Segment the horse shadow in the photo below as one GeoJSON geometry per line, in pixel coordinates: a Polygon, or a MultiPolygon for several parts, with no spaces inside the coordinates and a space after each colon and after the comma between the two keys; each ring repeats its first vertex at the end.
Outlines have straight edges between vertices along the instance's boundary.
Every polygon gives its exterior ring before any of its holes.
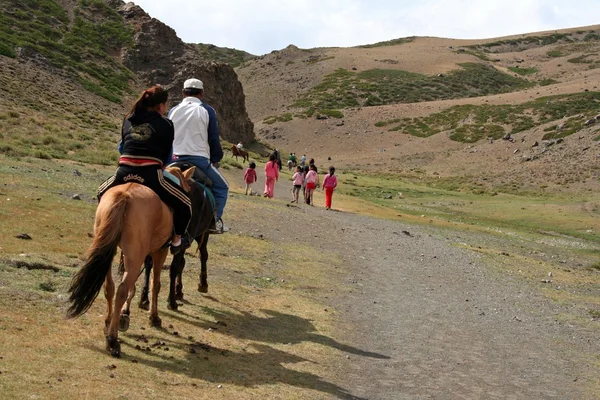
{"type": "MultiPolygon", "coordinates": [[[[351,394],[348,390],[313,373],[295,370],[285,366],[292,364],[305,363],[317,364],[316,362],[275,348],[266,344],[252,343],[240,351],[234,351],[208,345],[178,336],[159,340],[153,338],[152,331],[148,329],[145,343],[138,340],[142,335],[125,335],[129,338],[122,345],[127,348],[122,357],[122,361],[126,363],[133,362],[153,368],[158,371],[165,371],[186,376],[191,379],[197,379],[213,383],[249,388],[255,388],[266,385],[281,384],[317,391],[330,395],[334,398],[354,400],[368,400],[351,394]],[[184,358],[172,356],[176,350],[185,354],[184,358]]],[[[98,346],[86,346],[91,350],[105,355],[104,349],[98,346]]]]}
{"type": "Polygon", "coordinates": [[[327,336],[317,333],[314,325],[308,320],[292,314],[287,314],[272,310],[258,310],[267,316],[264,317],[249,312],[237,310],[233,312],[212,309],[211,307],[199,306],[203,313],[215,319],[217,323],[211,321],[207,319],[201,320],[195,320],[193,316],[182,311],[178,313],[170,313],[168,317],[192,324],[202,329],[219,330],[231,336],[241,339],[277,344],[296,344],[304,342],[311,342],[336,349],[340,351],[364,357],[379,359],[390,359],[389,356],[367,351],[341,343],[327,336]]]}

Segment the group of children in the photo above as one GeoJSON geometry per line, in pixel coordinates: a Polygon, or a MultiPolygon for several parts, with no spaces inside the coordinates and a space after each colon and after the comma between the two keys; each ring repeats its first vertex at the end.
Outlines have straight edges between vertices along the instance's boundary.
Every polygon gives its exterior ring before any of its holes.
{"type": "MultiPolygon", "coordinates": [[[[298,203],[300,191],[302,190],[305,204],[314,205],[313,198],[314,191],[320,184],[316,165],[312,161],[309,166],[297,166],[296,170],[292,178],[292,203],[298,203]]],[[[275,182],[279,179],[279,171],[276,157],[272,154],[265,166],[265,174],[266,178],[265,183],[264,197],[273,198],[275,182]]],[[[326,204],[326,209],[331,209],[333,191],[337,186],[337,178],[335,174],[335,169],[333,166],[329,168],[329,174],[324,177],[323,184],[323,189],[325,190],[326,204]]],[[[246,184],[246,195],[252,192],[251,185],[257,181],[256,169],[256,164],[251,162],[245,172],[244,176],[244,180],[246,184]]]]}

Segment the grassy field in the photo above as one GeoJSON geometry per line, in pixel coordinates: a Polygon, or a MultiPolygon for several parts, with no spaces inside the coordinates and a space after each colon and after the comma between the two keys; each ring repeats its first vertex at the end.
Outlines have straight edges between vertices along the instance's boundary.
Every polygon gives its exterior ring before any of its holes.
{"type": "MultiPolygon", "coordinates": [[[[130,399],[203,396],[232,399],[254,396],[285,399],[300,398],[341,397],[345,391],[331,382],[331,362],[350,348],[336,341],[332,326],[337,317],[334,310],[326,310],[318,300],[331,290],[345,290],[334,283],[342,281],[340,262],[336,255],[314,250],[310,245],[275,243],[257,235],[228,234],[211,238],[209,268],[210,296],[196,293],[198,266],[197,257],[189,252],[184,280],[186,300],[180,313],[166,311],[164,285],[160,305],[164,329],[148,329],[145,312],[133,309],[131,331],[122,335],[124,358],[116,360],[106,356],[102,331],[102,316],[105,305],[102,294],[88,313],[80,319],[69,321],[64,320],[66,286],[89,245],[95,207],[94,194],[97,186],[114,168],[48,160],[3,158],[0,170],[0,217],[3,222],[0,227],[0,327],[3,339],[0,344],[0,371],[2,375],[2,397],[7,399],[30,398],[102,397],[130,399]],[[32,240],[18,239],[16,235],[29,234],[32,240]],[[80,194],[81,200],[71,199],[74,193],[80,194]]],[[[250,197],[232,198],[228,208],[231,224],[249,214],[261,215],[264,199],[250,197]]]]}

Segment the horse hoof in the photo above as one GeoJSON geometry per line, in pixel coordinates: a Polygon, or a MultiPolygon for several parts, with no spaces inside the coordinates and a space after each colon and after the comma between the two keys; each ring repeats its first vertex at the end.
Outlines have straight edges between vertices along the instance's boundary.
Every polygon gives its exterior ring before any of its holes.
{"type": "Polygon", "coordinates": [[[110,336],[106,336],[106,347],[107,351],[109,351],[113,357],[117,357],[117,358],[121,356],[121,347],[119,341],[118,343],[118,339],[109,335],[110,336]]]}
{"type": "Polygon", "coordinates": [[[140,309],[147,310],[145,311],[149,310],[149,304],[150,304],[148,300],[144,300],[146,301],[140,301],[138,305],[140,309]]]}
{"type": "Polygon", "coordinates": [[[161,318],[157,316],[155,317],[152,316],[148,319],[150,319],[150,326],[153,327],[161,327],[162,323],[162,322],[161,318]]]}
{"type": "Polygon", "coordinates": [[[178,310],[178,306],[177,302],[170,302],[167,304],[167,308],[170,310],[176,311],[178,310]]]}
{"type": "Polygon", "coordinates": [[[208,291],[208,285],[199,284],[198,287],[198,292],[203,293],[207,293],[208,291]]]}
{"type": "Polygon", "coordinates": [[[128,330],[130,323],[130,316],[125,314],[121,314],[120,317],[118,330],[122,332],[126,332],[128,330]]]}

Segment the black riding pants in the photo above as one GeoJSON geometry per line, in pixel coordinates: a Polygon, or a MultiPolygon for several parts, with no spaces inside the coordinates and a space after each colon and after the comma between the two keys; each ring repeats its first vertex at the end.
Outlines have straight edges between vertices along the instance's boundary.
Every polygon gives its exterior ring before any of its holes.
{"type": "Polygon", "coordinates": [[[157,165],[138,167],[124,165],[120,165],[117,170],[116,174],[105,181],[98,189],[98,201],[109,188],[126,183],[138,183],[148,187],[154,191],[160,198],[163,202],[173,209],[174,228],[175,234],[180,235],[185,233],[191,217],[191,203],[189,198],[182,188],[170,180],[164,177],[162,169],[157,165]]]}

